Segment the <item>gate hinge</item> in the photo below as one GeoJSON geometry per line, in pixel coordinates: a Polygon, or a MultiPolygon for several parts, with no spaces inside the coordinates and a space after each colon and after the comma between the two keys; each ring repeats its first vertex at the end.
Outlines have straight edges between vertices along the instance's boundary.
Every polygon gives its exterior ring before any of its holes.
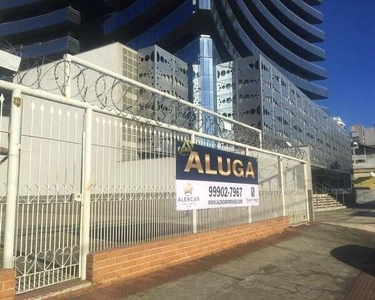
{"type": "Polygon", "coordinates": [[[79,194],[73,194],[75,193],[71,194],[71,199],[72,201],[81,202],[82,200],[82,194],[78,193],[79,194]]]}

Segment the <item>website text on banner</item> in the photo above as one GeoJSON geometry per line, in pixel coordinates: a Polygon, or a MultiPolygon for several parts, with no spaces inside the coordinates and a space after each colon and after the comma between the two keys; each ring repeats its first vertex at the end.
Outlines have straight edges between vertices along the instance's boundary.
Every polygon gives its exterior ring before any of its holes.
{"type": "Polygon", "coordinates": [[[176,167],[176,210],[188,210],[227,207],[234,207],[255,206],[259,206],[258,169],[258,163],[256,158],[206,147],[194,144],[189,141],[182,142],[177,142],[176,167]]]}

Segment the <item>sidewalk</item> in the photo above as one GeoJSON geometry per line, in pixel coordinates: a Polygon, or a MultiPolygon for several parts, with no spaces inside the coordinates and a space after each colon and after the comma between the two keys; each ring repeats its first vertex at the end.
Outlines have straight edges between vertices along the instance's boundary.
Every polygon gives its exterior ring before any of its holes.
{"type": "Polygon", "coordinates": [[[73,299],[174,299],[321,299],[375,299],[375,233],[336,225],[333,223],[357,223],[361,226],[373,222],[375,214],[370,209],[364,210],[345,209],[338,211],[317,214],[317,219],[321,222],[308,226],[302,226],[290,229],[281,235],[258,242],[240,246],[232,250],[168,269],[140,278],[128,281],[117,285],[95,290],[87,294],[73,299]],[[323,224],[328,220],[332,224],[323,224]]]}
{"type": "Polygon", "coordinates": [[[369,207],[365,208],[361,208],[353,209],[351,208],[333,211],[325,211],[316,213],[316,221],[325,222],[323,223],[342,226],[344,227],[355,228],[375,233],[375,211],[374,207],[369,207]]]}

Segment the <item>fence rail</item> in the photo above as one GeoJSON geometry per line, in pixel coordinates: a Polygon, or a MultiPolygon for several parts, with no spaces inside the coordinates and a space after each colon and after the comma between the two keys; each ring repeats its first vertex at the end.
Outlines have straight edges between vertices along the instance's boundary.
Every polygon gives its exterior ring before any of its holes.
{"type": "MultiPolygon", "coordinates": [[[[308,220],[305,153],[301,150],[285,146],[282,142],[265,138],[258,130],[203,109],[69,56],[66,60],[52,65],[45,69],[29,71],[22,75],[20,81],[23,85],[0,81],[0,88],[17,92],[11,101],[12,111],[22,110],[22,114],[12,114],[11,126],[21,126],[18,138],[21,142],[13,144],[16,133],[0,124],[0,136],[6,149],[13,151],[12,164],[19,166],[11,171],[17,172],[16,195],[14,195],[14,181],[11,186],[6,180],[8,160],[1,165],[0,182],[0,234],[5,234],[5,239],[15,238],[14,247],[4,249],[4,265],[12,263],[17,270],[17,294],[75,278],[85,278],[87,256],[89,252],[102,250],[284,216],[288,216],[293,224],[308,220]],[[196,211],[176,211],[176,143],[191,140],[200,145],[254,157],[258,159],[260,200],[258,206],[249,207],[205,209],[196,211]],[[9,231],[3,227],[4,222],[13,218],[15,227],[9,231]],[[161,101],[171,109],[160,115],[161,101]],[[51,80],[55,87],[46,81],[50,70],[54,70],[51,80]],[[109,89],[113,95],[120,91],[120,98],[109,98],[109,89]],[[136,91],[136,98],[129,95],[129,86],[136,91]],[[6,197],[9,204],[12,198],[17,207],[7,207],[6,197]],[[144,94],[152,96],[145,103],[144,94]]],[[[4,245],[4,237],[0,235],[0,245],[4,245]]]]}

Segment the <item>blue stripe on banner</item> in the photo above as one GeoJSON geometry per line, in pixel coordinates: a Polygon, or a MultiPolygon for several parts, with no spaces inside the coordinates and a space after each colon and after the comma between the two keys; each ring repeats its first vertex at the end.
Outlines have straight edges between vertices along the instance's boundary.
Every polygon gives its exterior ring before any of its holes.
{"type": "Polygon", "coordinates": [[[208,181],[253,184],[258,184],[258,162],[256,158],[206,147],[194,144],[188,141],[182,142],[177,142],[176,165],[176,179],[181,180],[189,180],[208,181]]]}

